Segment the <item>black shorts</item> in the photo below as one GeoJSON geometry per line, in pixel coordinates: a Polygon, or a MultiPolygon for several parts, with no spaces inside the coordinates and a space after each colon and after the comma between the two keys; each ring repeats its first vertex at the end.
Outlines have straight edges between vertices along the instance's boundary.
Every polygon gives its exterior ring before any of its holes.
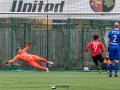
{"type": "Polygon", "coordinates": [[[103,63],[104,59],[102,55],[103,54],[99,54],[97,55],[92,57],[92,58],[93,59],[94,63],[97,63],[98,60],[100,63],[103,63]]]}

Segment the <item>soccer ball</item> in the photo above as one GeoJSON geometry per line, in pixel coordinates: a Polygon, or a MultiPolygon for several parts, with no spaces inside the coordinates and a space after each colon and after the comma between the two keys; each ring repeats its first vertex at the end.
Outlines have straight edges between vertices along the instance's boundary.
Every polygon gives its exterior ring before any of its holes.
{"type": "Polygon", "coordinates": [[[53,90],[56,89],[56,85],[54,84],[55,85],[51,85],[51,87],[53,90]]]}
{"type": "Polygon", "coordinates": [[[84,72],[88,72],[89,70],[89,68],[88,67],[84,67],[83,71],[84,69],[84,72]]]}

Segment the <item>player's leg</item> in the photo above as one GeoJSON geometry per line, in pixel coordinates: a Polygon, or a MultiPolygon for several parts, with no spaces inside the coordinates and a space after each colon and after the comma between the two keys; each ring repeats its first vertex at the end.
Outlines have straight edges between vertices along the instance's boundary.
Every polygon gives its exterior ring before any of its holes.
{"type": "Polygon", "coordinates": [[[113,65],[112,63],[114,59],[114,48],[115,47],[111,46],[109,48],[109,58],[111,62],[108,64],[109,76],[110,77],[112,77],[112,73],[113,65]]]}
{"type": "Polygon", "coordinates": [[[119,63],[120,57],[120,48],[118,48],[120,47],[116,48],[115,58],[115,62],[114,66],[115,70],[115,77],[118,77],[119,63]]]}
{"type": "Polygon", "coordinates": [[[98,62],[96,56],[92,57],[93,61],[97,67],[98,69],[99,67],[98,62]]]}
{"type": "Polygon", "coordinates": [[[35,67],[41,70],[49,71],[48,70],[48,68],[44,67],[39,65],[36,61],[33,60],[29,62],[30,65],[35,67]]]}
{"type": "Polygon", "coordinates": [[[112,73],[113,65],[111,60],[111,63],[108,64],[109,76],[110,77],[112,77],[112,73]]]}
{"type": "Polygon", "coordinates": [[[99,68],[100,69],[99,72],[101,73],[102,68],[104,60],[103,56],[101,55],[103,54],[98,54],[97,57],[100,63],[99,68]]]}
{"type": "Polygon", "coordinates": [[[41,61],[46,63],[53,64],[53,62],[49,61],[47,61],[47,60],[36,55],[32,55],[32,58],[36,61],[41,61]]]}
{"type": "Polygon", "coordinates": [[[119,64],[119,60],[115,60],[114,69],[115,67],[115,77],[119,77],[118,76],[119,64]]]}
{"type": "Polygon", "coordinates": [[[47,63],[47,60],[36,55],[32,55],[32,58],[36,61],[41,61],[47,63]]]}

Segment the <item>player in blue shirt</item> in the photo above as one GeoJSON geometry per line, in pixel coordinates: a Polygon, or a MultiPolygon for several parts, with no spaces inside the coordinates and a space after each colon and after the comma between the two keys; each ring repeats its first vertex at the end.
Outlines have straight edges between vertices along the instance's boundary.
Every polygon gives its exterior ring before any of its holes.
{"type": "Polygon", "coordinates": [[[120,35],[119,24],[120,23],[116,22],[114,24],[114,29],[109,32],[108,37],[108,41],[109,53],[109,57],[111,62],[108,66],[110,74],[109,73],[109,77],[112,77],[112,70],[113,64],[112,63],[114,59],[115,63],[114,65],[115,71],[115,77],[118,77],[119,61],[120,59],[120,35]]]}

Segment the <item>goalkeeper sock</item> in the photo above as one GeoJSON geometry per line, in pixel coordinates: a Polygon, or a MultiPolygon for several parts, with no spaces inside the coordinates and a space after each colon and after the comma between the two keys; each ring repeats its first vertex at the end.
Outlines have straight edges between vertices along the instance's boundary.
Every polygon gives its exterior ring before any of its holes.
{"type": "Polygon", "coordinates": [[[112,69],[113,65],[111,64],[109,64],[108,67],[109,73],[112,74],[112,69]]]}
{"type": "Polygon", "coordinates": [[[117,62],[116,62],[114,67],[115,69],[115,74],[119,73],[118,72],[119,67],[119,63],[117,62]]]}

